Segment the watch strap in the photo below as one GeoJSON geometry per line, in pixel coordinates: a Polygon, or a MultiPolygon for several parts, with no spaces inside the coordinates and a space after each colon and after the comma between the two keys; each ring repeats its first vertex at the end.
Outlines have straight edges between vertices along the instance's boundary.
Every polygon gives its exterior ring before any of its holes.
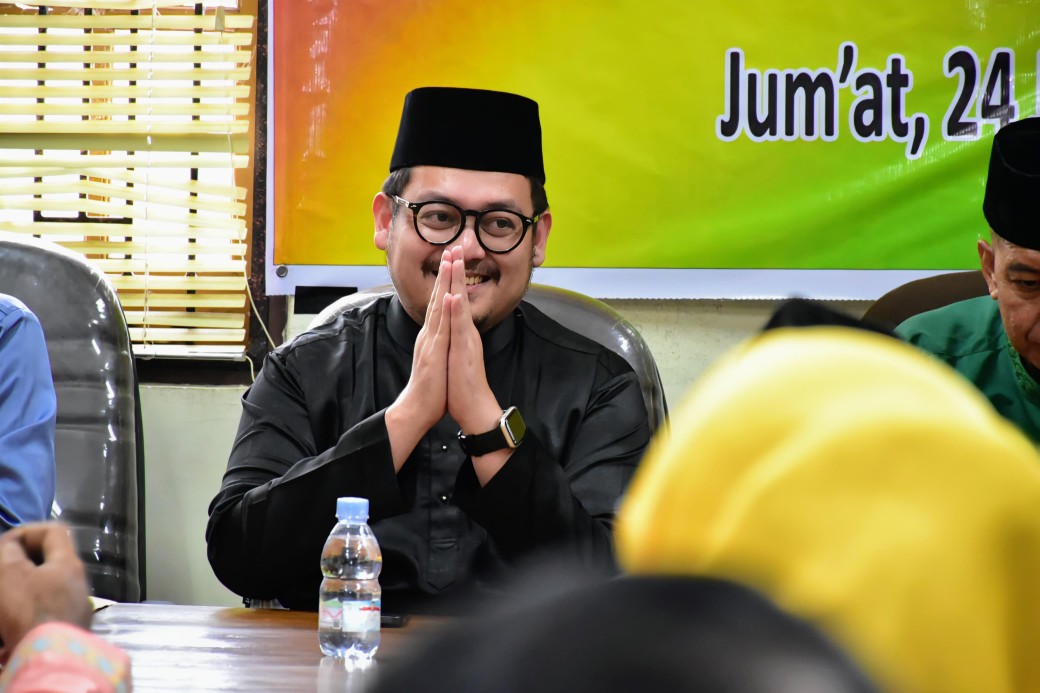
{"type": "Polygon", "coordinates": [[[460,429],[458,436],[460,446],[465,453],[470,456],[481,456],[498,450],[517,447],[523,440],[525,429],[516,407],[511,407],[503,412],[497,427],[485,433],[470,435],[465,435],[460,429]],[[514,431],[511,422],[520,421],[520,431],[514,431]]]}

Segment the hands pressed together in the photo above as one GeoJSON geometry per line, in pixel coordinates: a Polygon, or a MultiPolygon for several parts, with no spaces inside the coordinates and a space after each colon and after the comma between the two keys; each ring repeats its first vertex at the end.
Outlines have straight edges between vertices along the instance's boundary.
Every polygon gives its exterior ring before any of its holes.
{"type": "Polygon", "coordinates": [[[83,565],[77,556],[66,526],[55,522],[24,525],[10,530],[0,536],[0,636],[4,644],[0,651],[0,662],[6,662],[12,650],[28,631],[35,626],[48,621],[64,621],[89,629],[92,615],[83,565]]]}
{"type": "MultiPolygon", "coordinates": [[[[424,322],[415,343],[411,376],[407,385],[386,413],[386,424],[389,433],[395,468],[399,470],[421,438],[448,412],[466,434],[482,433],[494,429],[503,411],[487,383],[481,338],[472,318],[465,280],[465,266],[462,246],[444,250],[424,322]]],[[[478,477],[484,484],[508,457],[508,451],[498,451],[504,453],[487,476],[478,467],[478,477]]],[[[494,453],[485,457],[500,456],[494,453]]]]}

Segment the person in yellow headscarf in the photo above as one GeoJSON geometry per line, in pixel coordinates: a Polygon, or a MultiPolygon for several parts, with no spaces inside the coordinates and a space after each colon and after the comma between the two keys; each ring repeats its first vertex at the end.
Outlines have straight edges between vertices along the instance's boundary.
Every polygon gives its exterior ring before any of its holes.
{"type": "Polygon", "coordinates": [[[642,575],[694,575],[730,579],[759,590],[791,613],[814,622],[852,655],[884,690],[900,693],[1018,693],[1040,690],[1040,455],[1019,431],[999,416],[977,391],[943,364],[890,337],[839,326],[769,330],[733,350],[698,382],[671,421],[670,433],[656,438],[621,505],[615,531],[619,561],[627,572],[642,575]]]}

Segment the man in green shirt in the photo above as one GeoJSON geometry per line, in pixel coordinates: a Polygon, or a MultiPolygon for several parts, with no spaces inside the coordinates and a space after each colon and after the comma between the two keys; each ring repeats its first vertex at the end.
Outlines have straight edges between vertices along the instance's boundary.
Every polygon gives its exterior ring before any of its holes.
{"type": "Polygon", "coordinates": [[[909,318],[896,328],[898,335],[939,357],[976,384],[1001,414],[1018,425],[1035,443],[1040,444],[1040,259],[1040,118],[1029,118],[1006,125],[994,137],[983,206],[983,210],[991,231],[991,242],[977,241],[982,270],[989,288],[989,295],[963,301],[909,318]]]}

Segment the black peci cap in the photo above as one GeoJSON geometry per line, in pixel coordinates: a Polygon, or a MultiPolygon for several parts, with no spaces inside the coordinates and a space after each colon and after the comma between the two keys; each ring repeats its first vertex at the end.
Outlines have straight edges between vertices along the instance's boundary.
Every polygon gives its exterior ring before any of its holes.
{"type": "Polygon", "coordinates": [[[406,95],[398,134],[390,165],[390,172],[406,167],[428,165],[474,170],[515,173],[531,177],[544,184],[545,176],[542,156],[541,133],[537,102],[513,93],[473,89],[440,87],[424,87],[413,90],[406,95]]]}
{"type": "Polygon", "coordinates": [[[1040,250],[1040,117],[1033,117],[1010,123],[998,131],[994,136],[983,205],[984,214],[991,229],[1000,236],[1014,244],[1027,248],[1040,250]]]}

